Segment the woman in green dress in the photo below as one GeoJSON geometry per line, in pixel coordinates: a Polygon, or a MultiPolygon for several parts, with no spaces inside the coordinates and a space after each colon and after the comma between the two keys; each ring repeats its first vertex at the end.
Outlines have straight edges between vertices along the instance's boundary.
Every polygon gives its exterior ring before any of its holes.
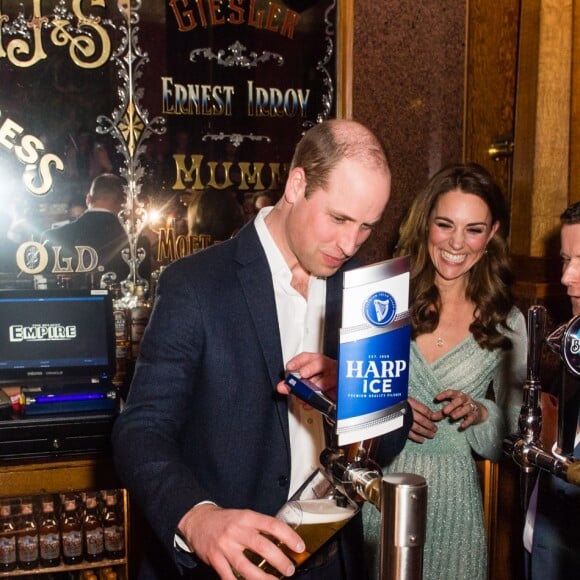
{"type": "MultiPolygon", "coordinates": [[[[502,440],[507,433],[516,429],[526,371],[527,341],[525,319],[515,306],[511,288],[514,277],[510,268],[507,244],[507,213],[502,193],[484,168],[475,164],[457,164],[440,170],[413,203],[401,227],[397,255],[411,255],[411,280],[412,340],[410,356],[409,395],[414,421],[404,451],[384,468],[384,473],[415,473],[424,476],[428,484],[427,527],[423,564],[423,580],[485,580],[487,573],[486,541],[481,493],[473,454],[497,461],[502,455],[502,440]]],[[[365,537],[372,578],[378,578],[379,558],[380,514],[372,505],[364,504],[365,537]]]]}

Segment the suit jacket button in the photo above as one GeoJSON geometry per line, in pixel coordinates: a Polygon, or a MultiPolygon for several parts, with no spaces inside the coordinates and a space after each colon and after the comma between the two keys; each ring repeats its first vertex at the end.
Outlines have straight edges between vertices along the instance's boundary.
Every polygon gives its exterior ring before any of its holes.
{"type": "Polygon", "coordinates": [[[287,487],[288,485],[288,477],[282,475],[278,477],[278,482],[280,487],[287,487]]]}

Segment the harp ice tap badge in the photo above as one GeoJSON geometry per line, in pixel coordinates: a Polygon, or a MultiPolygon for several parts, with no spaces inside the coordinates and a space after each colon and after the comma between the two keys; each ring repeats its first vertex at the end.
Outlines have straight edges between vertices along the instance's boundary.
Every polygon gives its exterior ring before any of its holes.
{"type": "Polygon", "coordinates": [[[409,257],[402,257],[347,271],[344,276],[342,322],[339,351],[339,370],[337,412],[337,432],[340,446],[376,437],[402,427],[408,390],[409,355],[411,338],[410,315],[408,307],[409,279],[409,257]]]}
{"type": "Polygon", "coordinates": [[[366,302],[365,307],[365,316],[370,323],[376,326],[386,326],[392,321],[396,313],[396,304],[392,295],[383,291],[381,292],[377,292],[370,296],[366,302]]]}

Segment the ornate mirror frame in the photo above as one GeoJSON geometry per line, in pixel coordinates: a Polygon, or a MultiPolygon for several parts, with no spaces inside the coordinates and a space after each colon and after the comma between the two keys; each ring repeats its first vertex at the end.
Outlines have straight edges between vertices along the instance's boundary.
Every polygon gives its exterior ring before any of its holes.
{"type": "MultiPolygon", "coordinates": [[[[49,107],[42,115],[48,136],[34,134],[27,125],[26,99],[10,98],[0,100],[0,164],[8,156],[12,170],[19,165],[28,195],[47,199],[64,182],[68,161],[63,143],[52,145],[51,138],[74,117],[81,102],[90,114],[91,90],[109,97],[111,114],[100,112],[93,117],[97,139],[106,143],[116,171],[126,182],[126,202],[119,216],[130,240],[122,255],[130,270],[127,278],[119,281],[126,296],[132,295],[136,284],[149,285],[149,275],[172,260],[219,240],[176,232],[174,210],[196,205],[191,201],[208,188],[216,194],[232,190],[241,203],[257,190],[281,187],[295,142],[308,127],[331,116],[349,117],[351,100],[353,5],[347,0],[295,0],[268,2],[261,0],[228,0],[193,3],[177,0],[24,0],[16,5],[0,0],[0,71],[9,69],[15,93],[42,89],[43,76],[52,75],[49,90],[59,81],[82,96],[78,99],[58,98],[65,110],[51,111],[54,100],[49,96],[36,102],[49,107]],[[193,142],[183,154],[169,147],[170,180],[160,183],[151,160],[156,149],[184,124],[190,127],[193,142]],[[146,229],[153,229],[153,242],[148,251],[142,245],[146,229]],[[157,260],[145,275],[142,266],[151,251],[157,260]],[[153,227],[152,215],[162,213],[162,225],[153,227]]],[[[16,284],[37,283],[51,266],[49,252],[38,235],[20,241],[15,254],[16,284]]],[[[50,274],[66,273],[66,263],[54,260],[50,274]]],[[[78,150],[78,138],[69,134],[68,138],[78,150]]],[[[1,285],[11,287],[7,277],[1,285]]]]}

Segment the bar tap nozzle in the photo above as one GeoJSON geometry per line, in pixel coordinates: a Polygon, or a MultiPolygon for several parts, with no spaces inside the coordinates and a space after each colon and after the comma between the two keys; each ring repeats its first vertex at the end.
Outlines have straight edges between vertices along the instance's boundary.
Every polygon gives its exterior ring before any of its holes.
{"type": "Polygon", "coordinates": [[[527,376],[523,392],[523,403],[520,414],[519,421],[520,434],[526,443],[538,444],[540,435],[542,423],[541,404],[541,391],[540,370],[546,322],[546,308],[540,305],[533,305],[528,309],[527,322],[528,343],[527,360],[527,376]]]}
{"type": "Polygon", "coordinates": [[[545,330],[546,316],[546,308],[540,305],[533,305],[528,309],[527,318],[528,347],[527,354],[527,376],[523,390],[523,400],[518,421],[519,433],[506,438],[503,443],[504,451],[513,458],[520,468],[520,496],[523,509],[526,510],[535,482],[537,469],[535,464],[529,460],[529,452],[530,448],[541,449],[540,435],[542,424],[541,397],[540,367],[545,330]]]}
{"type": "Polygon", "coordinates": [[[541,386],[539,378],[539,367],[545,320],[545,309],[540,306],[532,306],[528,312],[528,374],[524,387],[523,400],[519,420],[519,432],[505,438],[503,444],[504,450],[520,467],[520,482],[523,507],[527,508],[530,493],[533,486],[538,468],[574,485],[580,485],[580,461],[571,456],[574,449],[580,404],[580,316],[575,317],[552,332],[545,340],[549,348],[560,356],[563,362],[562,383],[558,399],[558,439],[553,450],[544,450],[543,445],[539,438],[542,425],[541,398],[541,386]]]}

